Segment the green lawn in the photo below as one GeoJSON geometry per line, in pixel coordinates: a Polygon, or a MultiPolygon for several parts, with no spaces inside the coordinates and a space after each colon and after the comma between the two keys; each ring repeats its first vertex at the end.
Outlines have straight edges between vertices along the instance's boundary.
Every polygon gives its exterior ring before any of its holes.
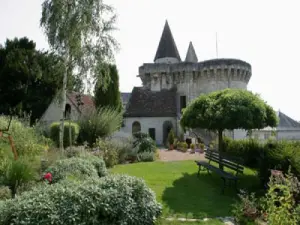
{"type": "MultiPolygon", "coordinates": [[[[163,217],[174,217],[199,218],[210,217],[208,218],[227,216],[231,216],[232,203],[234,203],[237,198],[236,192],[230,187],[226,189],[224,195],[221,194],[221,189],[222,181],[219,176],[215,174],[209,175],[203,171],[198,179],[196,175],[197,169],[196,164],[192,161],[178,161],[176,162],[157,162],[122,165],[117,166],[111,170],[114,173],[121,173],[143,178],[149,186],[157,194],[157,200],[163,204],[163,217]]],[[[254,172],[249,169],[245,169],[245,173],[241,178],[239,185],[239,188],[251,190],[257,187],[258,182],[254,172]]],[[[194,224],[190,222],[187,224],[194,224]]]]}

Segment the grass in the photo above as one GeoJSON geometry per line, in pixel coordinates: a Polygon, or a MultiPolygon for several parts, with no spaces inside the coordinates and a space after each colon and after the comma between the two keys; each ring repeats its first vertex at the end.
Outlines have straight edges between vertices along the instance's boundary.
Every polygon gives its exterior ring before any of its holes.
{"type": "MultiPolygon", "coordinates": [[[[236,191],[229,187],[225,190],[225,194],[221,194],[222,181],[218,175],[212,173],[210,176],[207,172],[201,172],[200,177],[196,177],[197,167],[193,161],[178,161],[176,162],[160,162],[142,163],[123,165],[118,165],[110,171],[113,173],[121,173],[143,178],[152,190],[156,193],[157,199],[163,206],[163,217],[205,218],[206,217],[211,218],[227,216],[231,216],[232,205],[237,199],[236,191]]],[[[254,189],[258,186],[258,181],[255,175],[255,172],[249,169],[245,169],[238,186],[241,189],[254,189]]],[[[193,224],[192,221],[186,224],[193,224]]],[[[163,224],[169,224],[167,222],[163,224]]],[[[198,222],[197,224],[202,224],[198,222]]]]}

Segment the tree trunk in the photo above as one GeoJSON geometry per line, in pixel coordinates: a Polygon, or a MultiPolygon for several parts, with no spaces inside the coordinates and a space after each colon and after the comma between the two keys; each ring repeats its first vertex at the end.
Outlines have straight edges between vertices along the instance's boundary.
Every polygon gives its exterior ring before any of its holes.
{"type": "MultiPolygon", "coordinates": [[[[222,156],[221,156],[223,149],[223,131],[224,130],[220,129],[218,131],[218,140],[219,156],[219,161],[222,162],[222,156]]],[[[219,168],[222,170],[224,170],[224,168],[222,164],[223,163],[219,163],[219,168]]]]}
{"type": "Polygon", "coordinates": [[[65,61],[66,67],[63,79],[63,84],[61,94],[61,120],[59,132],[59,147],[62,154],[64,150],[63,140],[64,138],[64,117],[66,101],[66,90],[67,84],[68,66],[68,57],[66,57],[65,61]]]}

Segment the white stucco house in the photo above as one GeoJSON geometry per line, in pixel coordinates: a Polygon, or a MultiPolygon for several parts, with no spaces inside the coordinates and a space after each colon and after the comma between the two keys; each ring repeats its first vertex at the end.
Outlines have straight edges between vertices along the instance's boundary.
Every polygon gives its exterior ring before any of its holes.
{"type": "MultiPolygon", "coordinates": [[[[70,119],[73,121],[77,121],[82,113],[86,113],[87,111],[95,108],[93,100],[93,97],[89,95],[83,95],[76,92],[70,92],[66,94],[66,97],[65,114],[65,119],[70,119]]],[[[44,113],[38,123],[48,126],[52,123],[55,122],[60,121],[61,117],[61,108],[60,103],[57,97],[55,97],[52,101],[51,103],[44,113]]]]}
{"type": "Polygon", "coordinates": [[[265,128],[260,130],[253,130],[252,133],[252,137],[259,140],[263,141],[272,138],[279,140],[300,140],[300,123],[294,120],[285,114],[279,111],[278,110],[277,115],[279,119],[279,123],[278,126],[274,128],[268,127],[265,128]]]}

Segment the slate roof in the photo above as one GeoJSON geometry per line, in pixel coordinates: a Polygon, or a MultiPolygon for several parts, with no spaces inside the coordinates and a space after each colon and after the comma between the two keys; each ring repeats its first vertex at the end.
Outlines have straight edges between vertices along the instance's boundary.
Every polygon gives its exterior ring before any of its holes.
{"type": "Polygon", "coordinates": [[[278,128],[300,128],[300,123],[294,120],[285,114],[279,111],[278,113],[277,111],[279,119],[279,123],[277,127],[278,128]]]}
{"type": "Polygon", "coordinates": [[[127,109],[124,116],[127,117],[176,117],[176,89],[168,90],[163,90],[156,92],[146,89],[142,87],[134,87],[132,92],[131,97],[128,103],[127,109]]]}
{"type": "Polygon", "coordinates": [[[121,92],[121,98],[123,103],[127,103],[129,101],[131,94],[132,93],[127,93],[123,92],[122,94],[121,92]]]}
{"type": "Polygon", "coordinates": [[[189,44],[189,45],[187,53],[185,60],[185,62],[189,62],[196,63],[198,62],[198,59],[193,45],[191,41],[189,44]]]}
{"type": "Polygon", "coordinates": [[[168,22],[166,21],[161,38],[159,44],[154,60],[155,61],[158,59],[168,57],[177,58],[180,62],[181,60],[181,59],[175,42],[170,28],[168,22]]]}

